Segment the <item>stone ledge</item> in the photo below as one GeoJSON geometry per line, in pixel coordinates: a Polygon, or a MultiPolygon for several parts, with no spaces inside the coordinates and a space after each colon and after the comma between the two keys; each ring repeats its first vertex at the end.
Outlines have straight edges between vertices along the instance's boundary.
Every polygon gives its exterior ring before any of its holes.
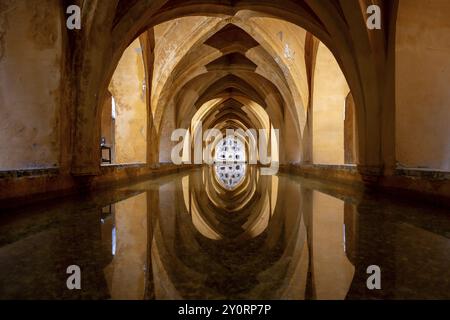
{"type": "Polygon", "coordinates": [[[357,166],[355,165],[337,165],[319,164],[309,164],[305,165],[291,165],[291,166],[304,168],[307,169],[319,169],[332,170],[336,170],[352,172],[357,172],[357,166]]]}
{"type": "Polygon", "coordinates": [[[3,171],[3,176],[0,175],[0,208],[18,206],[24,203],[29,203],[37,201],[57,198],[68,195],[83,192],[89,192],[94,190],[132,181],[144,180],[189,169],[194,166],[178,166],[167,164],[163,164],[155,166],[144,164],[124,164],[120,165],[102,166],[99,175],[95,176],[74,176],[62,173],[59,168],[32,170],[21,170],[3,171]]]}
{"type": "MultiPolygon", "coordinates": [[[[379,176],[379,179],[373,181],[369,186],[374,187],[385,192],[405,193],[417,197],[421,197],[429,199],[436,199],[443,203],[450,203],[450,172],[427,169],[408,168],[399,168],[395,170],[394,175],[379,176]]],[[[323,165],[304,165],[296,164],[294,165],[285,165],[280,167],[280,170],[286,172],[314,179],[325,180],[356,186],[368,185],[366,184],[357,166],[323,165]]]]}
{"type": "Polygon", "coordinates": [[[338,182],[351,183],[362,183],[362,180],[358,170],[357,166],[353,165],[334,165],[308,164],[304,165],[296,164],[286,165],[280,166],[280,170],[286,172],[299,175],[302,175],[306,177],[330,180],[338,182]]]}
{"type": "Polygon", "coordinates": [[[40,168],[38,169],[28,169],[10,170],[0,171],[0,179],[15,179],[25,177],[29,177],[50,176],[56,176],[60,174],[60,172],[59,168],[40,168]]]}
{"type": "Polygon", "coordinates": [[[430,169],[414,168],[397,168],[395,171],[395,175],[405,177],[420,179],[434,180],[437,181],[450,180],[450,172],[446,171],[442,171],[430,169]]]}
{"type": "Polygon", "coordinates": [[[141,167],[145,167],[149,166],[145,163],[125,163],[123,164],[103,164],[102,163],[101,168],[124,168],[141,167]]]}

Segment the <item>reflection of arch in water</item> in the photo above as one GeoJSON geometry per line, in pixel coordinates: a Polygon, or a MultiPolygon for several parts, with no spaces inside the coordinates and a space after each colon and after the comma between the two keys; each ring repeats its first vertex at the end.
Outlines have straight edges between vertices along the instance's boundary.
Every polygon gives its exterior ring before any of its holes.
{"type": "Polygon", "coordinates": [[[232,203],[241,197],[246,200],[245,188],[238,197],[218,186],[209,168],[204,168],[203,172],[196,170],[189,175],[165,182],[158,190],[135,196],[114,205],[116,214],[113,224],[102,225],[102,234],[106,236],[105,248],[111,249],[111,227],[117,226],[117,252],[113,261],[104,271],[112,298],[139,299],[144,295],[164,299],[203,298],[296,299],[310,298],[325,299],[340,299],[345,298],[354,275],[355,252],[356,213],[352,204],[316,191],[312,191],[285,177],[268,177],[253,175],[251,185],[257,184],[248,203],[241,207],[234,205],[232,213],[222,206],[228,201],[232,203]],[[204,192],[204,186],[209,184],[210,194],[204,192]],[[238,232],[229,233],[228,227],[238,232]],[[222,197],[214,191],[222,192],[222,197]],[[147,225],[147,216],[151,222],[147,225]],[[157,196],[156,200],[150,194],[157,196]]]}
{"type": "Polygon", "coordinates": [[[146,277],[145,268],[147,263],[148,223],[148,197],[146,192],[144,192],[124,200],[108,206],[109,213],[114,213],[102,219],[102,238],[104,242],[110,242],[105,247],[113,247],[112,258],[111,262],[104,268],[105,279],[112,299],[143,299],[145,295],[146,285],[146,277]]]}
{"type": "Polygon", "coordinates": [[[247,169],[247,165],[244,163],[231,163],[229,164],[215,164],[214,167],[215,176],[221,185],[228,190],[232,190],[236,188],[241,184],[245,177],[247,169]]]}
{"type": "MultiPolygon", "coordinates": [[[[154,265],[155,289],[157,299],[184,298],[243,298],[264,299],[291,298],[304,299],[305,286],[309,261],[306,240],[306,231],[302,218],[298,185],[294,183],[289,184],[277,177],[261,176],[257,179],[253,175],[253,180],[258,182],[251,200],[239,210],[231,212],[220,206],[216,207],[204,191],[204,185],[209,184],[213,190],[215,181],[210,168],[205,168],[201,174],[198,170],[180,181],[180,186],[174,194],[162,193],[168,202],[164,207],[164,218],[160,219],[155,227],[152,255],[152,261],[154,265]],[[291,200],[287,202],[277,200],[279,194],[287,194],[291,200]],[[230,228],[239,232],[230,233],[230,228]],[[202,290],[192,290],[193,286],[202,290]]],[[[233,192],[228,193],[222,188],[218,188],[233,202],[233,192]]],[[[213,198],[220,196],[212,194],[213,198]]],[[[223,198],[221,204],[226,202],[223,198]]]]}
{"type": "Polygon", "coordinates": [[[254,238],[261,234],[267,227],[277,202],[278,192],[278,176],[268,177],[256,178],[260,171],[254,166],[249,166],[247,175],[239,187],[231,192],[224,189],[217,180],[214,175],[214,167],[204,168],[202,175],[185,176],[182,181],[183,187],[183,196],[184,204],[188,211],[191,215],[193,224],[202,235],[213,240],[229,238],[223,230],[223,222],[221,216],[228,217],[234,215],[242,217],[242,223],[235,227],[240,231],[233,237],[250,238],[254,238]]]}
{"type": "MultiPolygon", "coordinates": [[[[247,166],[245,175],[242,182],[238,186],[232,190],[225,190],[215,175],[215,167],[211,166],[203,171],[203,174],[201,182],[205,187],[206,193],[210,202],[213,203],[216,208],[224,208],[228,213],[237,212],[248,206],[258,190],[259,172],[255,166],[247,166]]],[[[201,185],[195,185],[199,187],[194,191],[199,192],[201,185]]]]}

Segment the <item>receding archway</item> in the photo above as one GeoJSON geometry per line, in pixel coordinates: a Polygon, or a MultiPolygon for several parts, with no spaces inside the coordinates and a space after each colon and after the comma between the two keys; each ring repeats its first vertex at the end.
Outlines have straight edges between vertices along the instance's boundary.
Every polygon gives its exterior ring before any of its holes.
{"type": "MultiPolygon", "coordinates": [[[[379,152],[382,138],[380,129],[381,121],[381,115],[379,111],[381,104],[381,99],[375,99],[378,81],[376,68],[383,65],[355,59],[355,54],[385,46],[384,39],[382,35],[369,38],[352,32],[353,28],[348,28],[343,16],[335,13],[336,8],[307,0],[304,4],[284,3],[262,2],[257,5],[246,1],[240,1],[232,5],[218,4],[207,1],[203,4],[191,2],[183,3],[182,7],[175,1],[154,3],[154,6],[148,7],[142,1],[136,1],[133,5],[127,6],[124,12],[116,15],[111,31],[116,35],[112,44],[112,57],[111,61],[113,65],[126,43],[145,29],[159,23],[183,16],[204,15],[208,16],[233,15],[243,18],[258,16],[268,16],[281,18],[305,28],[314,34],[328,46],[335,55],[338,62],[341,66],[351,88],[357,109],[359,159],[361,172],[372,174],[380,171],[383,156],[379,152]],[[358,41],[350,42],[351,38],[358,38],[358,41]],[[128,19],[129,15],[137,17],[136,19],[128,19]],[[325,28],[326,25],[333,25],[334,28],[325,28]],[[350,47],[349,43],[353,43],[355,47],[350,47]],[[359,80],[364,77],[364,81],[359,80]]],[[[346,14],[347,22],[353,25],[363,21],[358,15],[362,14],[365,3],[361,2],[357,4],[348,4],[340,8],[346,14]]],[[[77,130],[82,134],[82,130],[77,130]]]]}

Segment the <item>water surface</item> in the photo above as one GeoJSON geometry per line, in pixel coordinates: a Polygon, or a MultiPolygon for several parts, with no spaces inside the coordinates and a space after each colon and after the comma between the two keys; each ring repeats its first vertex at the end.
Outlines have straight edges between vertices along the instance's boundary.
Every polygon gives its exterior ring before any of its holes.
{"type": "Polygon", "coordinates": [[[262,177],[254,167],[247,166],[245,178],[239,178],[232,189],[224,185],[216,168],[203,168],[82,196],[2,212],[0,216],[0,299],[385,299],[450,298],[450,217],[447,209],[402,199],[395,200],[377,195],[370,196],[357,190],[332,184],[285,175],[262,177]],[[67,290],[67,267],[71,265],[80,265],[82,290],[67,290]],[[368,290],[366,283],[370,264],[381,268],[381,290],[368,290]]]}

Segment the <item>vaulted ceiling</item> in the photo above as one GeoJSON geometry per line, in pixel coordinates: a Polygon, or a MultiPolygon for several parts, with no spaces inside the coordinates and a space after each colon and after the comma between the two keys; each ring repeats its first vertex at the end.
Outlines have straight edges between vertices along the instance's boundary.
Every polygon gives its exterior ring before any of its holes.
{"type": "MultiPolygon", "coordinates": [[[[157,139],[162,134],[165,112],[174,106],[177,124],[187,126],[188,122],[205,103],[214,99],[220,99],[219,105],[223,108],[222,102],[231,99],[241,102],[248,101],[262,107],[275,127],[283,123],[300,149],[308,124],[308,111],[313,74],[310,67],[313,62],[314,43],[307,39],[318,39],[331,50],[345,75],[355,101],[358,131],[359,160],[370,168],[379,166],[392,152],[392,142],[381,140],[390,138],[381,134],[383,125],[389,124],[393,116],[394,93],[385,83],[392,80],[394,71],[385,72],[395,56],[392,43],[395,33],[395,18],[398,1],[382,0],[343,1],[291,0],[230,0],[226,1],[198,0],[119,0],[106,1],[78,1],[87,8],[82,33],[71,39],[75,48],[81,48],[82,52],[74,51],[75,65],[80,75],[76,80],[80,89],[76,99],[78,120],[75,135],[77,154],[74,160],[74,174],[85,174],[96,170],[98,161],[95,150],[98,138],[92,129],[98,120],[101,103],[115,68],[123,52],[133,40],[147,34],[143,45],[148,74],[153,79],[151,91],[152,131],[157,139]],[[366,12],[368,5],[379,4],[383,13],[383,30],[369,30],[366,26],[366,12]],[[170,48],[158,48],[160,42],[172,44],[175,56],[166,55],[170,48]],[[287,38],[298,47],[284,47],[287,38]],[[288,32],[276,33],[281,23],[288,32]],[[191,25],[179,21],[190,18],[191,25]],[[150,67],[163,60],[163,65],[150,67]]],[[[249,120],[252,107],[243,109],[249,120]]],[[[236,117],[235,113],[228,113],[225,117],[236,117]]],[[[299,148],[292,153],[302,153],[299,148]]]]}

